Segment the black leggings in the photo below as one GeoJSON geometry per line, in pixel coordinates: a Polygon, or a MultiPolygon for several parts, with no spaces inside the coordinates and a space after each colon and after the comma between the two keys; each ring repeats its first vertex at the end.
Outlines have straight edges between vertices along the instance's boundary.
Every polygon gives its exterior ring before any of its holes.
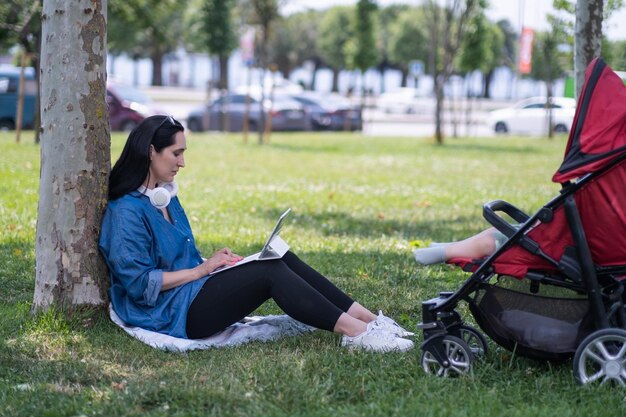
{"type": "Polygon", "coordinates": [[[271,297],[285,313],[297,320],[317,328],[332,331],[341,314],[348,310],[354,301],[326,278],[302,261],[293,252],[287,252],[281,259],[253,262],[222,272],[207,280],[193,301],[187,314],[186,332],[189,338],[194,339],[207,337],[220,331],[248,315],[271,297]]]}

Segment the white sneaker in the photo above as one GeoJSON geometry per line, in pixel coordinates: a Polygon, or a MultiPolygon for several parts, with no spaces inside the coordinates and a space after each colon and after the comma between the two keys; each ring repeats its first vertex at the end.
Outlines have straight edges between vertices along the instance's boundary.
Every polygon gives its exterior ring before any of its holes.
{"type": "Polygon", "coordinates": [[[371,323],[369,323],[366,331],[353,337],[344,335],[342,338],[341,345],[350,349],[363,349],[368,351],[383,352],[405,352],[410,350],[414,347],[414,343],[410,340],[399,338],[393,334],[379,328],[375,328],[371,323]]]}
{"type": "Polygon", "coordinates": [[[403,337],[414,336],[416,333],[410,332],[403,328],[396,322],[391,318],[384,315],[380,309],[377,317],[372,323],[374,328],[378,328],[386,331],[395,335],[399,337],[403,337]]]}

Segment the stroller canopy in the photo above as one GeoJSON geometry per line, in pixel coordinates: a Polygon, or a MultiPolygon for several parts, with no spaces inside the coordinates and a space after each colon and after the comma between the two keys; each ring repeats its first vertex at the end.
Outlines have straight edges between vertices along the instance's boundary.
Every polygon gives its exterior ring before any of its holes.
{"type": "Polygon", "coordinates": [[[598,170],[626,151],[626,87],[622,81],[601,58],[596,58],[589,65],[585,74],[585,83],[579,99],[565,154],[563,163],[551,179],[555,182],[562,183],[598,170]]]}

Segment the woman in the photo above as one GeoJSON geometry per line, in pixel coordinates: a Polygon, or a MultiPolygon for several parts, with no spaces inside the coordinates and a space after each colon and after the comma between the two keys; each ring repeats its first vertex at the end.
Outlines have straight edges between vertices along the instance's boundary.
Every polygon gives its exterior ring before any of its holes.
{"type": "Polygon", "coordinates": [[[243,318],[271,298],[290,316],[308,325],[342,334],[342,346],[377,351],[408,351],[414,343],[401,337],[412,335],[382,313],[377,316],[353,300],[290,251],[280,259],[249,263],[212,275],[217,268],[235,263],[242,258],[227,248],[219,250],[207,259],[202,258],[196,247],[188,220],[178,199],[174,177],[185,164],[186,141],[183,126],[170,116],[153,116],[146,119],[131,132],[121,155],[112,170],[109,183],[109,203],[103,220],[99,245],[110,271],[111,283],[109,293],[114,310],[125,323],[174,336],[193,339],[211,336],[243,318]]]}

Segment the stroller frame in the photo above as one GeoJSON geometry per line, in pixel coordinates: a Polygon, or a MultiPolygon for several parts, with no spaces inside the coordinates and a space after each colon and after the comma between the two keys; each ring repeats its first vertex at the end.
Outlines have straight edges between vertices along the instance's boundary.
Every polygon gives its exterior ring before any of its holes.
{"type": "MultiPolygon", "coordinates": [[[[464,324],[460,314],[455,310],[460,301],[472,302],[472,294],[486,285],[496,275],[491,263],[513,245],[518,244],[531,253],[540,257],[555,267],[562,275],[562,280],[539,272],[529,271],[523,279],[529,279],[532,286],[542,284],[564,287],[587,295],[595,332],[582,342],[576,352],[576,357],[583,355],[580,348],[593,342],[592,336],[597,333],[606,336],[606,329],[613,329],[626,340],[626,312],[623,296],[624,284],[611,278],[617,275],[626,275],[626,267],[595,267],[577,205],[573,196],[576,191],[592,180],[626,161],[625,153],[598,171],[584,176],[574,183],[565,183],[560,194],[531,216],[503,200],[496,200],[483,205],[483,216],[494,227],[508,237],[507,241],[495,252],[483,261],[480,265],[456,292],[441,292],[438,297],[422,302],[422,322],[417,327],[423,331],[424,339],[421,348],[423,352],[422,361],[425,371],[435,360],[440,366],[436,373],[442,376],[468,373],[476,356],[480,356],[487,351],[486,341],[483,335],[472,327],[464,324]],[[575,252],[565,253],[559,261],[543,252],[539,244],[526,235],[536,222],[549,223],[552,219],[554,210],[563,204],[568,225],[574,241],[575,252]],[[496,212],[503,212],[522,226],[515,229],[496,212]],[[600,286],[600,280],[610,283],[609,288],[600,286]],[[478,347],[468,345],[471,339],[478,347]]],[[[626,381],[625,363],[617,369],[612,370],[611,379],[617,379],[621,385],[626,381]]],[[[579,383],[590,382],[585,375],[577,375],[577,358],[574,362],[575,377],[579,383]]],[[[552,359],[563,359],[563,355],[557,355],[552,359]]]]}

